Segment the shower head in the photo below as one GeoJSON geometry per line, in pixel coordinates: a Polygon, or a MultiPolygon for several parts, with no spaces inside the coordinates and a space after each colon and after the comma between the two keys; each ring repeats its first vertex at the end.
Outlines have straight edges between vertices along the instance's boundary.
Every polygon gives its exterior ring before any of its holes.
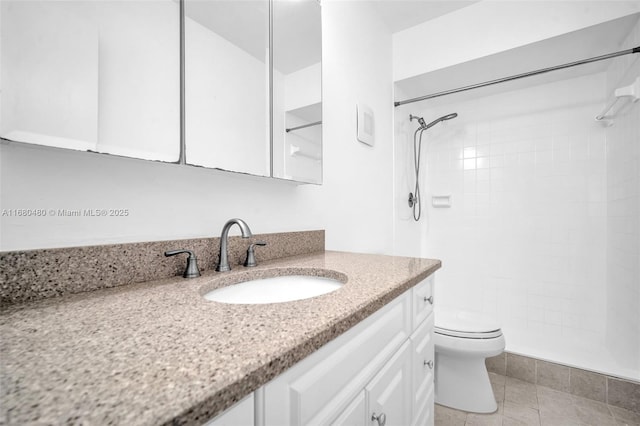
{"type": "Polygon", "coordinates": [[[419,130],[424,130],[428,129],[432,127],[439,122],[449,120],[457,117],[458,113],[452,113],[441,117],[431,122],[432,123],[426,124],[426,123],[422,117],[415,116],[410,114],[410,121],[414,121],[412,120],[417,119],[420,126],[419,130]]]}
{"type": "Polygon", "coordinates": [[[419,125],[420,123],[420,128],[426,128],[426,124],[423,118],[422,117],[414,116],[410,114],[410,121],[413,121],[414,119],[418,120],[419,125]]]}
{"type": "Polygon", "coordinates": [[[430,128],[442,121],[450,120],[451,119],[456,118],[458,114],[456,113],[452,113],[441,117],[437,119],[426,125],[421,125],[425,130],[430,128]]]}

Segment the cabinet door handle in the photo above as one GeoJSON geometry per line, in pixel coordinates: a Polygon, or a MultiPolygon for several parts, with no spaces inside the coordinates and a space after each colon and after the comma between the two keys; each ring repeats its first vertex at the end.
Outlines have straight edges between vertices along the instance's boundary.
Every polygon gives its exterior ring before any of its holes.
{"type": "Polygon", "coordinates": [[[371,421],[377,420],[379,426],[385,426],[386,422],[386,416],[384,413],[380,413],[382,414],[376,416],[375,412],[372,414],[371,421]]]}
{"type": "Polygon", "coordinates": [[[431,370],[432,368],[433,370],[434,364],[432,360],[426,361],[425,359],[424,364],[424,366],[428,366],[431,370]]]}
{"type": "Polygon", "coordinates": [[[426,295],[423,300],[425,301],[423,302],[429,302],[432,306],[434,302],[433,296],[428,297],[427,299],[426,295]]]}

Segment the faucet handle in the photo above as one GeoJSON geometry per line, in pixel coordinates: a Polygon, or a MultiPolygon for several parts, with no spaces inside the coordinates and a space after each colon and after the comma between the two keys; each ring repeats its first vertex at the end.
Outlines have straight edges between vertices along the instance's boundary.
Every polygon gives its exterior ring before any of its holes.
{"type": "Polygon", "coordinates": [[[197,263],[197,258],[194,252],[190,250],[182,249],[178,249],[180,250],[175,250],[165,251],[164,255],[167,257],[172,256],[183,253],[188,253],[189,255],[187,262],[187,266],[183,274],[183,278],[193,278],[201,276],[197,263]]]}
{"type": "Polygon", "coordinates": [[[257,266],[257,261],[256,263],[254,248],[256,245],[259,246],[265,246],[268,244],[265,242],[261,241],[257,241],[257,242],[250,244],[247,251],[247,256],[245,261],[244,264],[245,267],[253,267],[257,266]]]}

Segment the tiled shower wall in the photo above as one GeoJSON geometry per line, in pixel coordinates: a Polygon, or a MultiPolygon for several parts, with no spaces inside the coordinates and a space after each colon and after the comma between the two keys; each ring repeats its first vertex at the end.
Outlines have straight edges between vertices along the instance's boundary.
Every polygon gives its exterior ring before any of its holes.
{"type": "MultiPolygon", "coordinates": [[[[640,374],[640,105],[636,104],[634,107],[614,119],[606,131],[607,143],[607,217],[607,342],[610,346],[624,349],[613,353],[618,362],[631,366],[640,374]]],[[[611,95],[616,88],[628,85],[640,74],[640,54],[616,58],[607,71],[607,93],[611,95]]],[[[622,49],[634,47],[640,45],[640,21],[623,44],[622,49]]]]}
{"type": "Polygon", "coordinates": [[[422,191],[424,218],[421,224],[425,242],[423,255],[443,259],[443,267],[438,276],[436,293],[439,303],[490,313],[501,319],[507,342],[507,350],[574,366],[616,374],[618,368],[610,365],[606,347],[607,321],[606,249],[607,205],[606,129],[593,118],[601,110],[605,95],[605,73],[598,73],[465,101],[438,105],[427,109],[407,111],[424,117],[428,121],[453,111],[460,115],[455,120],[437,126],[424,133],[422,191]],[[432,208],[432,195],[449,195],[453,197],[451,208],[432,208]]]}

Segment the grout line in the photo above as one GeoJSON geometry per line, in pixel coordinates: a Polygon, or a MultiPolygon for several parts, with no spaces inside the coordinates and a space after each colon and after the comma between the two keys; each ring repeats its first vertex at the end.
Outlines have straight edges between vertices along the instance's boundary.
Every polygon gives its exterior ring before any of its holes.
{"type": "MultiPolygon", "coordinates": [[[[501,403],[503,404],[503,410],[500,414],[499,410],[494,413],[482,414],[466,412],[465,411],[448,408],[449,409],[464,415],[463,425],[470,425],[473,419],[469,419],[470,415],[477,417],[476,420],[481,419],[481,424],[485,424],[483,420],[487,420],[497,417],[501,421],[507,419],[519,421],[525,421],[527,420],[516,416],[507,416],[504,411],[504,403],[506,400],[506,387],[502,401],[497,400],[499,408],[501,403]]],[[[610,418],[616,422],[628,423],[622,417],[618,417],[610,404],[605,404],[610,418]]],[[[536,411],[538,416],[538,424],[542,425],[542,419],[539,400],[538,401],[538,408],[533,408],[525,404],[513,403],[517,405],[536,411]]],[[[576,398],[580,398],[579,396],[566,392],[554,389],[554,391],[567,395],[575,406],[576,398]]],[[[450,424],[446,421],[452,418],[448,418],[443,422],[437,422],[436,420],[435,426],[444,426],[450,424]]],[[[490,373],[495,375],[504,377],[505,381],[508,376],[496,373],[490,373]]],[[[537,395],[538,386],[545,387],[541,385],[536,385],[536,399],[537,395]]],[[[595,402],[601,403],[599,400],[595,402]]]]}
{"type": "MultiPolygon", "coordinates": [[[[633,412],[635,411],[623,406],[615,405],[609,403],[609,380],[618,380],[630,383],[640,387],[640,383],[627,379],[613,377],[605,374],[573,367],[559,363],[549,362],[550,363],[562,367],[569,368],[568,389],[566,392],[562,390],[550,388],[570,395],[574,398],[581,396],[573,393],[573,371],[576,370],[599,376],[604,378],[604,403],[608,406],[612,406],[633,412]]],[[[548,362],[537,358],[516,354],[512,354],[526,359],[534,361],[534,385],[539,386],[538,381],[538,362],[548,362]]],[[[500,356],[504,357],[504,376],[507,377],[518,378],[508,374],[508,356],[509,352],[504,351],[500,356]]],[[[603,402],[596,399],[584,398],[599,402],[603,402]]],[[[612,410],[610,408],[609,411],[613,414],[612,410]]],[[[499,373],[492,372],[495,374],[501,374],[499,373]]]]}

